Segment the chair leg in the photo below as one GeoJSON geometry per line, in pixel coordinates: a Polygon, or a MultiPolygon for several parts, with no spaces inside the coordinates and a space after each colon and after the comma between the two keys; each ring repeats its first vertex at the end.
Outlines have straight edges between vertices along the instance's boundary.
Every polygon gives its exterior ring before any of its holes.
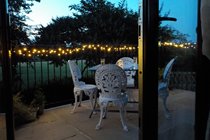
{"type": "Polygon", "coordinates": [[[78,91],[75,91],[74,93],[75,103],[74,101],[74,106],[71,112],[71,113],[75,113],[74,112],[77,106],[78,108],[79,104],[77,104],[77,99],[79,95],[81,97],[82,92],[78,91]]]}
{"type": "Polygon", "coordinates": [[[107,112],[108,108],[107,110],[108,103],[107,106],[104,108],[103,117],[101,118],[106,119],[107,117],[107,112]]]}
{"type": "Polygon", "coordinates": [[[167,101],[167,98],[169,94],[168,91],[165,96],[162,96],[163,106],[164,111],[165,115],[166,118],[169,119],[171,118],[171,114],[168,108],[167,107],[167,103],[166,105],[167,101]]]}
{"type": "Polygon", "coordinates": [[[80,108],[82,100],[83,96],[83,92],[81,91],[79,94],[80,98],[78,107],[79,106],[80,108]]]}
{"type": "Polygon", "coordinates": [[[106,106],[107,108],[107,103],[100,103],[100,118],[98,124],[96,126],[96,130],[99,130],[101,128],[101,124],[105,110],[106,106]]]}
{"type": "Polygon", "coordinates": [[[74,106],[71,112],[72,113],[74,113],[75,110],[77,105],[77,98],[78,94],[76,90],[74,93],[75,103],[74,101],[74,106]]]}
{"type": "Polygon", "coordinates": [[[126,113],[125,109],[125,105],[120,105],[120,117],[123,128],[124,131],[128,131],[127,125],[125,123],[125,113],[126,113]]]}
{"type": "Polygon", "coordinates": [[[106,119],[107,117],[108,106],[110,102],[107,102],[103,112],[103,117],[101,118],[106,119]]]}

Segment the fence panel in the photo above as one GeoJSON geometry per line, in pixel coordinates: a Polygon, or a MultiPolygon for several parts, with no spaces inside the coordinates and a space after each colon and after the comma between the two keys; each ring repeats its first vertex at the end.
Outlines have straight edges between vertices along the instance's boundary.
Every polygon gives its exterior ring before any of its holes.
{"type": "Polygon", "coordinates": [[[189,90],[194,91],[195,91],[196,85],[196,73],[194,72],[172,72],[171,75],[170,86],[174,88],[181,89],[189,90]]]}

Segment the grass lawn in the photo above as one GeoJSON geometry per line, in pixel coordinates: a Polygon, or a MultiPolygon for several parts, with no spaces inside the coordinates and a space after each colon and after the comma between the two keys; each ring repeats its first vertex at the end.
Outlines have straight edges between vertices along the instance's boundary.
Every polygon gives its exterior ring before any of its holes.
{"type": "MultiPolygon", "coordinates": [[[[40,85],[46,84],[51,81],[60,80],[68,78],[71,78],[71,75],[69,67],[66,61],[62,66],[57,66],[49,61],[43,61],[41,62],[30,62],[32,63],[26,62],[18,63],[18,65],[16,69],[19,76],[21,77],[22,81],[22,88],[24,89],[29,87],[30,88],[35,86],[40,85]]],[[[79,66],[81,70],[85,67],[85,60],[79,60],[78,62],[78,66],[79,66]]],[[[84,77],[89,77],[93,76],[93,72],[86,70],[85,70],[84,74],[83,72],[84,77]]],[[[0,67],[0,81],[2,81],[2,67],[0,67]]]]}

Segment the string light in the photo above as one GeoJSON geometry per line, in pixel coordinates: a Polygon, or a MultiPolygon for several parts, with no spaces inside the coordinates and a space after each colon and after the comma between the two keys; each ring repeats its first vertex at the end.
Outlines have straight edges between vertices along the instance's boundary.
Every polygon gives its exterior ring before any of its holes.
{"type": "Polygon", "coordinates": [[[161,47],[169,47],[184,48],[191,48],[195,49],[196,47],[196,43],[188,43],[190,42],[186,43],[180,43],[166,42],[158,42],[158,46],[161,47]]]}
{"type": "MultiPolygon", "coordinates": [[[[103,45],[95,44],[97,45],[91,44],[87,44],[78,47],[72,48],[65,48],[61,47],[53,49],[54,48],[46,49],[40,49],[40,47],[34,47],[30,49],[30,47],[22,47],[24,48],[19,47],[15,48],[13,52],[20,56],[28,57],[33,58],[33,56],[43,56],[47,57],[54,56],[59,56],[59,57],[63,56],[72,55],[76,53],[79,53],[84,51],[88,51],[92,50],[92,51],[96,52],[100,51],[105,53],[107,52],[109,53],[114,51],[115,52],[121,51],[119,52],[128,51],[134,51],[139,48],[138,47],[129,45],[130,46],[125,45],[121,46],[103,45]]],[[[186,49],[191,48],[195,49],[196,47],[196,43],[179,43],[181,44],[170,42],[158,42],[158,46],[161,47],[173,47],[186,49]]]]}

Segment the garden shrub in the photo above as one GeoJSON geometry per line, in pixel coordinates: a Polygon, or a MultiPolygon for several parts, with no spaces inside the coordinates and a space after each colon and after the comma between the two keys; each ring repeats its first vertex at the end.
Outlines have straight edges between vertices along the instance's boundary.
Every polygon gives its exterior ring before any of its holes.
{"type": "Polygon", "coordinates": [[[37,116],[36,115],[37,109],[26,105],[21,101],[20,91],[19,93],[13,96],[13,102],[14,110],[14,114],[15,126],[17,127],[23,124],[28,123],[34,121],[35,121],[37,116]]]}

